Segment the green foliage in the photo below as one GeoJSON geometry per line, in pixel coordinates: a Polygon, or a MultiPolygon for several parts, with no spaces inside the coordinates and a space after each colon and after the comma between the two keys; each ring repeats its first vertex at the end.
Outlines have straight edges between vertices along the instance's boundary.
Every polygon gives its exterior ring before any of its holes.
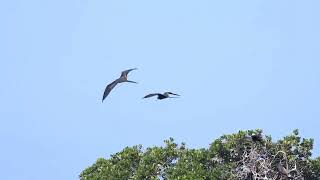
{"type": "Polygon", "coordinates": [[[97,180],[110,179],[115,180],[130,179],[134,174],[139,166],[143,154],[141,150],[141,146],[135,146],[131,148],[127,147],[122,151],[111,156],[112,157],[108,160],[102,159],[104,158],[99,158],[95,164],[83,171],[81,175],[80,174],[81,179],[86,180],[97,180]]]}
{"type": "Polygon", "coordinates": [[[292,134],[283,138],[283,139],[278,141],[275,147],[275,151],[283,151],[285,152],[288,159],[289,163],[295,161],[298,167],[303,174],[311,174],[310,169],[312,165],[311,163],[311,159],[310,159],[312,154],[311,152],[313,148],[313,139],[307,139],[303,138],[302,141],[300,136],[299,138],[299,134],[298,130],[294,130],[292,134]]]}
{"type": "Polygon", "coordinates": [[[239,179],[240,175],[247,178],[255,173],[247,172],[247,167],[256,161],[256,159],[248,159],[246,155],[249,153],[251,155],[255,153],[260,159],[264,159],[264,162],[269,162],[270,168],[268,176],[277,177],[282,177],[276,167],[280,163],[289,170],[292,169],[289,176],[297,178],[301,176],[309,180],[313,180],[320,179],[320,158],[314,159],[311,158],[311,153],[313,146],[313,140],[299,137],[299,130],[294,130],[292,134],[283,138],[276,142],[272,142],[271,136],[264,136],[261,141],[252,141],[252,135],[261,133],[263,131],[259,130],[241,131],[235,134],[224,135],[212,142],[209,148],[195,149],[187,148],[185,144],[178,145],[172,138],[164,141],[165,145],[162,147],[149,147],[143,151],[142,146],[127,147],[120,152],[113,155],[108,159],[99,158],[92,166],[84,170],[80,175],[80,180],[119,180],[132,179],[137,180],[146,179],[151,180],[166,179],[189,180],[222,180],[239,179]]]}

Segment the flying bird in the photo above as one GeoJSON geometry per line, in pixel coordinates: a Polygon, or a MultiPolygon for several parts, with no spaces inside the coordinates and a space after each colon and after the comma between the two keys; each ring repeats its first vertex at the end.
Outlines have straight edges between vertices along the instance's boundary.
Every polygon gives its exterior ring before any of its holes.
{"type": "Polygon", "coordinates": [[[133,81],[128,80],[128,76],[129,72],[130,72],[137,69],[138,68],[132,68],[134,69],[129,69],[122,72],[120,77],[108,85],[106,87],[103,95],[102,102],[104,101],[104,100],[109,94],[115,86],[119,83],[127,82],[134,83],[138,83],[133,81]]]}
{"type": "Polygon", "coordinates": [[[178,98],[176,97],[170,97],[170,95],[179,96],[180,96],[180,95],[170,92],[166,92],[162,94],[159,93],[155,93],[149,94],[143,97],[144,98],[149,98],[155,96],[157,96],[157,99],[160,100],[168,98],[178,98]]]}

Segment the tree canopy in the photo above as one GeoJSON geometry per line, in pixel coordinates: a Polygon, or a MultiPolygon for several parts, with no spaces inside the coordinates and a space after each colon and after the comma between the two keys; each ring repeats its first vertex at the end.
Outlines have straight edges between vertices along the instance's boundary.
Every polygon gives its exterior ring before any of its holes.
{"type": "Polygon", "coordinates": [[[162,147],[149,147],[145,149],[140,145],[124,148],[122,151],[112,155],[109,159],[100,158],[91,166],[85,169],[80,175],[80,180],[123,180],[127,179],[138,180],[156,180],[160,179],[189,180],[230,180],[235,179],[254,180],[273,179],[278,180],[293,179],[320,180],[320,158],[312,159],[313,139],[300,138],[298,130],[294,130],[291,134],[273,143],[271,136],[262,135],[262,130],[258,130],[240,131],[237,133],[229,135],[224,135],[212,142],[208,148],[195,149],[187,147],[185,143],[177,144],[173,138],[164,141],[165,145],[162,147]]]}

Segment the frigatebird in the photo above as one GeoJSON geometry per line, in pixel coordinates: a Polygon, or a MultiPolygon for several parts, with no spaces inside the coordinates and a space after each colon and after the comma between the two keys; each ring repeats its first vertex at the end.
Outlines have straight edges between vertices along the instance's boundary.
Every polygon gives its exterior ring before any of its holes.
{"type": "Polygon", "coordinates": [[[128,80],[128,76],[129,72],[133,71],[131,70],[135,70],[138,68],[132,68],[134,69],[129,69],[122,72],[120,77],[108,85],[106,87],[103,95],[102,102],[104,101],[104,100],[109,94],[114,87],[119,83],[127,82],[132,83],[136,83],[138,82],[130,81],[128,80]]]}
{"type": "Polygon", "coordinates": [[[170,92],[166,92],[162,94],[158,93],[155,93],[149,94],[143,97],[144,98],[149,98],[155,96],[157,96],[157,99],[160,100],[168,98],[178,98],[176,97],[170,97],[170,95],[180,96],[180,95],[170,92]]]}
{"type": "Polygon", "coordinates": [[[256,134],[252,134],[251,137],[253,142],[262,142],[263,140],[262,134],[263,133],[259,132],[256,134]]]}

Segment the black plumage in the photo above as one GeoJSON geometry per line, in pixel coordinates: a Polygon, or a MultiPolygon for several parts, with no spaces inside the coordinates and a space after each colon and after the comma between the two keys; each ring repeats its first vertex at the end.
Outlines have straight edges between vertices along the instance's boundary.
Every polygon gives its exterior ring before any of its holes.
{"type": "Polygon", "coordinates": [[[157,99],[160,100],[168,98],[177,98],[175,97],[170,97],[170,95],[179,96],[180,96],[180,95],[170,92],[166,92],[162,94],[158,93],[155,93],[149,94],[143,97],[144,98],[149,98],[155,96],[157,96],[157,99]]]}
{"type": "Polygon", "coordinates": [[[128,75],[132,70],[136,70],[138,68],[132,68],[134,69],[129,69],[122,72],[120,77],[108,85],[106,86],[103,96],[102,101],[102,103],[105,99],[116,85],[119,83],[128,82],[132,83],[136,83],[138,82],[130,81],[128,79],[128,75]]]}

